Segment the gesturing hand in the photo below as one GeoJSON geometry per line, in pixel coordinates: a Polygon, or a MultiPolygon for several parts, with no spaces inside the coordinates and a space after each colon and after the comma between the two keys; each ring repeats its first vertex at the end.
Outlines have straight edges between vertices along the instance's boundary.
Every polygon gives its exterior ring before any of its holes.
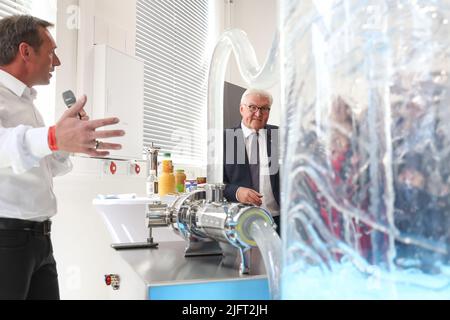
{"type": "Polygon", "coordinates": [[[77,153],[82,153],[96,157],[102,157],[110,155],[108,151],[98,151],[101,150],[120,150],[122,146],[119,144],[112,143],[98,142],[97,139],[116,137],[120,137],[125,135],[124,130],[112,130],[96,131],[96,129],[111,125],[117,124],[120,120],[117,118],[109,118],[89,121],[87,116],[83,109],[88,99],[84,96],[69,109],[62,116],[57,123],[55,132],[56,140],[59,150],[77,153]],[[82,119],[78,119],[78,113],[82,114],[82,119]]]}
{"type": "Polygon", "coordinates": [[[237,192],[237,199],[240,203],[247,204],[252,204],[256,206],[260,206],[262,205],[262,201],[261,199],[263,196],[254,190],[248,188],[240,187],[237,192]]]}

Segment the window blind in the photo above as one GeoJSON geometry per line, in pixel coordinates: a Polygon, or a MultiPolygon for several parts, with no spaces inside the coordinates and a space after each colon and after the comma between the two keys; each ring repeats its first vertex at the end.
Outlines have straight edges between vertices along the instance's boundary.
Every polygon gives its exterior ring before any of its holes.
{"type": "Polygon", "coordinates": [[[33,0],[0,0],[0,19],[5,17],[8,16],[18,14],[26,14],[30,12],[31,10],[31,1],[33,0]]]}
{"type": "Polygon", "coordinates": [[[136,55],[145,61],[144,120],[144,144],[148,145],[152,142],[161,147],[163,152],[171,152],[174,162],[201,165],[206,164],[206,120],[207,82],[209,57],[207,56],[208,46],[209,25],[208,21],[209,15],[208,0],[173,0],[169,1],[157,0],[137,0],[137,9],[136,55]]]}

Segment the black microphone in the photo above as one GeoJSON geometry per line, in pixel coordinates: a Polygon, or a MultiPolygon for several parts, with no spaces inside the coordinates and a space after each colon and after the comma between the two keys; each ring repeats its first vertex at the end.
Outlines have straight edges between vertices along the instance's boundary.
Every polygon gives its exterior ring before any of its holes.
{"type": "MultiPolygon", "coordinates": [[[[67,90],[69,91],[65,91],[62,95],[65,105],[69,108],[73,106],[76,102],[76,98],[74,94],[71,90],[67,90]]],[[[81,121],[82,117],[80,113],[78,113],[78,116],[81,121]]]]}

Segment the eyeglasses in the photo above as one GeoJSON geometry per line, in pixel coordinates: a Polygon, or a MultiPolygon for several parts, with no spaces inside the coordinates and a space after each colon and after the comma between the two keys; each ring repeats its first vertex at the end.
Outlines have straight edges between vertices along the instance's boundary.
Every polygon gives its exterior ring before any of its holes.
{"type": "Polygon", "coordinates": [[[250,112],[255,113],[257,113],[259,111],[262,113],[266,114],[270,112],[271,108],[267,106],[263,106],[261,107],[254,105],[246,105],[250,111],[250,112]]]}

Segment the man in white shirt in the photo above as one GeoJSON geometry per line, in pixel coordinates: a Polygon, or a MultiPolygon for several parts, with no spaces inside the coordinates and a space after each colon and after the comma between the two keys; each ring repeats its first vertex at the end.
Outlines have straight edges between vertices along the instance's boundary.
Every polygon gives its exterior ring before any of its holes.
{"type": "Polygon", "coordinates": [[[240,110],[242,121],[239,127],[225,130],[224,167],[224,179],[225,187],[224,194],[228,201],[256,205],[268,210],[272,215],[276,224],[280,226],[280,211],[279,200],[280,196],[279,181],[278,146],[278,127],[267,125],[273,100],[271,94],[263,90],[249,89],[242,95],[240,110]]]}
{"type": "Polygon", "coordinates": [[[65,174],[72,168],[69,158],[69,152],[84,153],[92,156],[101,157],[109,154],[106,150],[121,149],[118,144],[100,142],[96,139],[123,136],[125,132],[118,130],[96,131],[97,128],[118,123],[119,119],[113,118],[90,121],[83,109],[86,102],[85,96],[64,113],[55,126],[45,127],[42,117],[33,103],[37,93],[32,86],[49,84],[52,73],[60,63],[55,51],[56,47],[55,42],[47,29],[53,24],[30,16],[13,16],[0,20],[0,224],[0,299],[59,299],[59,292],[56,265],[53,255],[50,234],[50,218],[56,214],[56,200],[53,191],[53,177],[65,174]]]}

